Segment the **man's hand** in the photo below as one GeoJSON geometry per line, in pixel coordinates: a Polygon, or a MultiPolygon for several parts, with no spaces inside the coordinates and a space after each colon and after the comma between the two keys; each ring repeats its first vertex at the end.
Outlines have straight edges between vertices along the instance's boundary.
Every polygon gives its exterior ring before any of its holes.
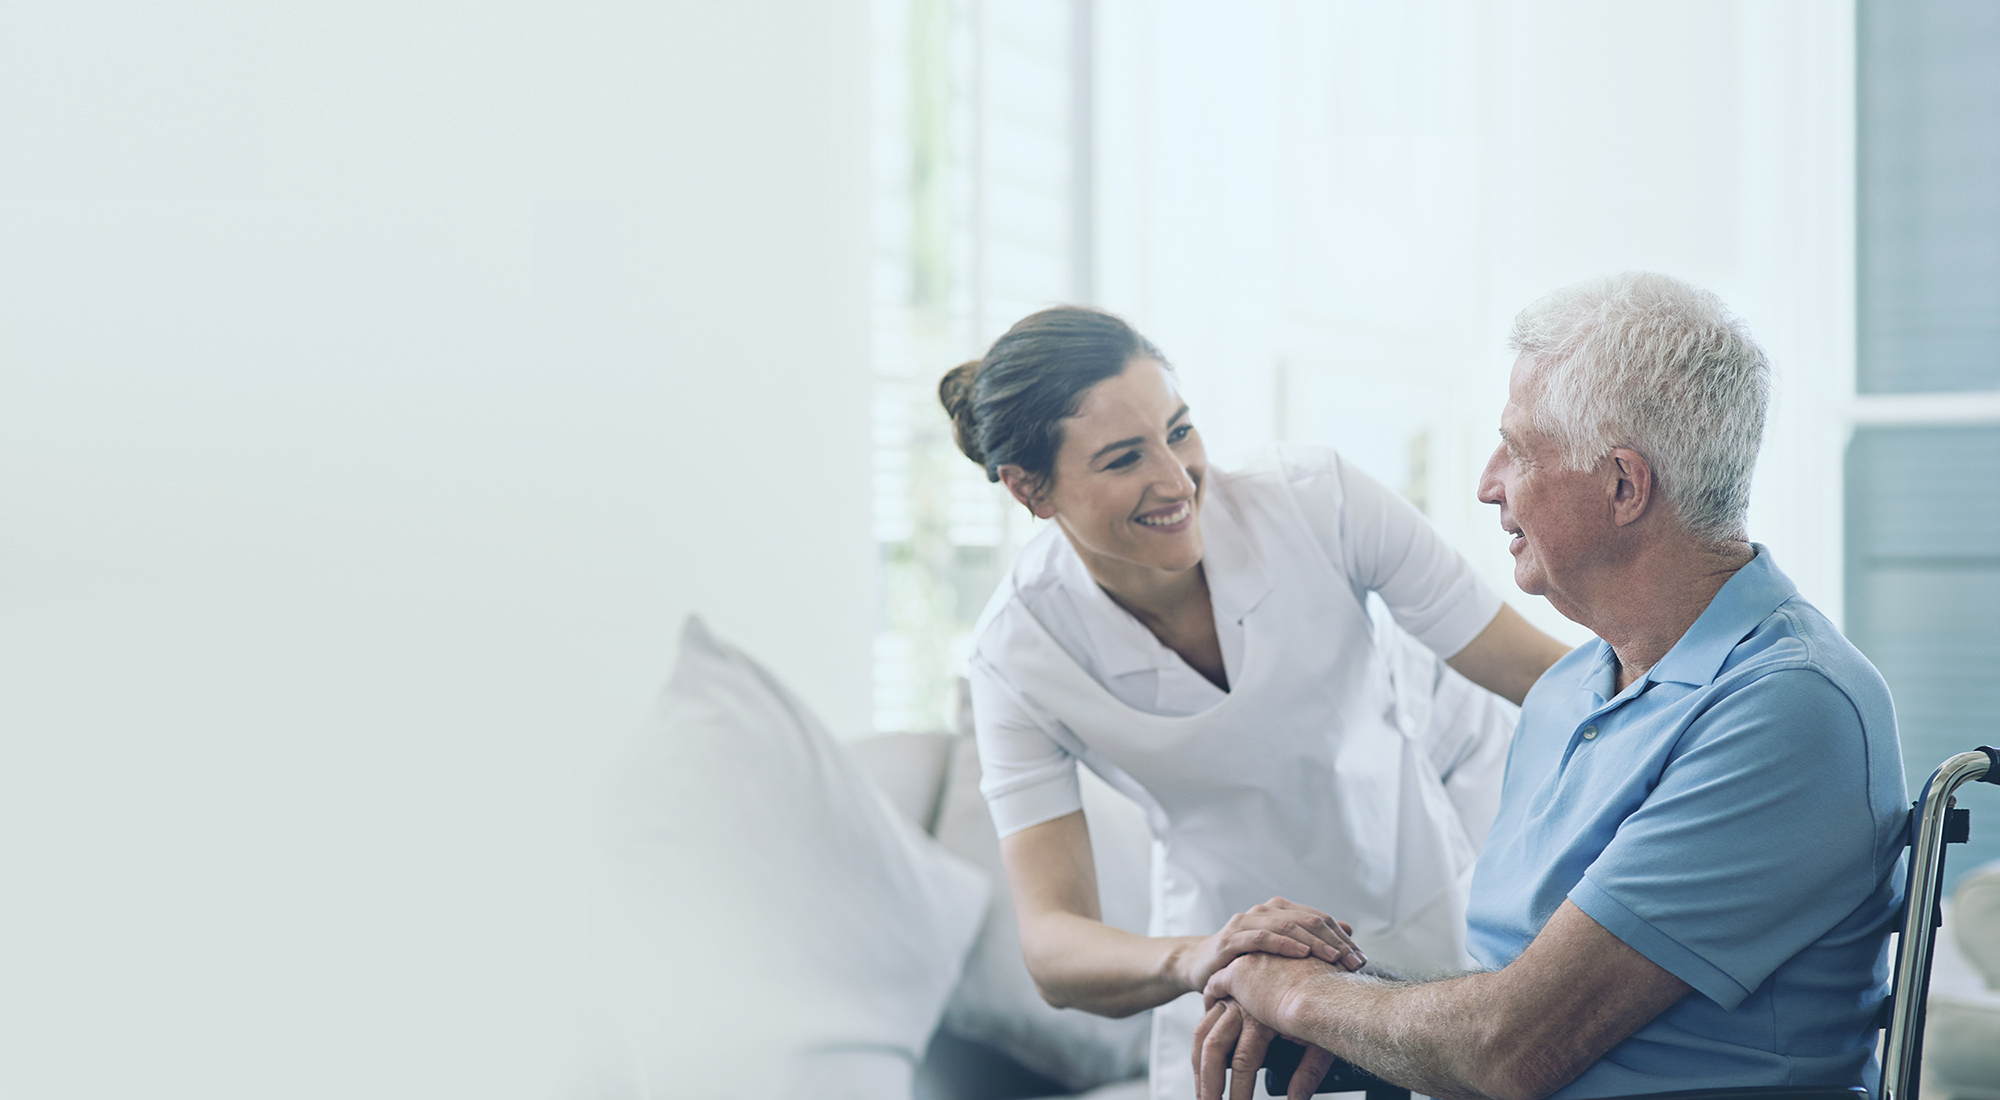
{"type": "MultiPolygon", "coordinates": [[[[1565,901],[1519,958],[1501,970],[1420,983],[1391,982],[1344,973],[1311,959],[1245,956],[1215,974],[1204,992],[1209,1004],[1231,1003],[1241,1013],[1295,1040],[1315,1044],[1384,1079],[1433,1097],[1538,1100],[1575,1079],[1596,1060],[1689,992],[1690,986],[1612,935],[1571,902],[1565,901]]],[[[1205,1048],[1221,1049],[1213,1034],[1228,1014],[1224,1012],[1204,1037],[1205,1048]]],[[[1219,1098],[1219,1086],[1201,1094],[1205,1100],[1219,1098]]],[[[1219,1083],[1221,1069],[1203,1067],[1219,1083]]]]}
{"type": "MultiPolygon", "coordinates": [[[[1193,1054],[1199,1100],[1221,1100],[1225,1070],[1228,1074],[1229,1100],[1250,1100],[1254,1093],[1256,1077],[1276,1032],[1244,1013],[1238,1005],[1226,999],[1212,1002],[1194,1035],[1193,1054]]],[[[1333,1055],[1308,1043],[1305,1056],[1288,1084],[1287,1100],[1309,1100],[1333,1062],[1333,1055]]]]}
{"type": "Polygon", "coordinates": [[[1188,990],[1202,990],[1216,972],[1237,959],[1259,953],[1302,959],[1316,959],[1356,971],[1367,961],[1352,938],[1352,926],[1316,909],[1275,897],[1231,917],[1217,933],[1191,942],[1175,954],[1170,966],[1188,990]]]}
{"type": "Polygon", "coordinates": [[[1298,959],[1261,954],[1242,956],[1214,974],[1204,989],[1204,1005],[1210,1007],[1225,999],[1235,1002],[1254,1019],[1289,1034],[1289,1014],[1310,996],[1309,988],[1314,984],[1340,972],[1314,959],[1298,959]]]}

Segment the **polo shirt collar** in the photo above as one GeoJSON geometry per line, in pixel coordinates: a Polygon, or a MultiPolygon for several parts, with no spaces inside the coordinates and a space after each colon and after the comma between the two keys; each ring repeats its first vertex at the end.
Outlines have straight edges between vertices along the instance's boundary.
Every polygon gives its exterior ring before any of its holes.
{"type": "MultiPolygon", "coordinates": [[[[1242,622],[1273,588],[1262,555],[1211,480],[1197,517],[1203,536],[1205,575],[1218,621],[1242,622]]],[[[1058,532],[1061,543],[1054,565],[1063,586],[1075,595],[1084,627],[1103,675],[1107,678],[1155,670],[1156,641],[1146,627],[1116,602],[1099,586],[1067,539],[1058,532]]]]}
{"type": "Polygon", "coordinates": [[[1756,555],[1723,585],[1706,609],[1661,660],[1646,675],[1655,682],[1674,682],[1700,686],[1712,682],[1734,648],[1781,605],[1798,593],[1795,585],[1775,564],[1766,546],[1752,543],[1756,555]]]}

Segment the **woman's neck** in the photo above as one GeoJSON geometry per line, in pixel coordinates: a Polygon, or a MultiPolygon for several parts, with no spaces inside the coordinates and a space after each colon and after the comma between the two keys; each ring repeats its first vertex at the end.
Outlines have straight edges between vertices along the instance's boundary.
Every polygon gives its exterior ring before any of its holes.
{"type": "Polygon", "coordinates": [[[1204,568],[1200,562],[1190,569],[1170,573],[1133,567],[1126,563],[1095,562],[1080,552],[1088,571],[1103,591],[1144,625],[1160,643],[1179,654],[1187,664],[1225,692],[1230,690],[1204,568]]]}
{"type": "Polygon", "coordinates": [[[1175,622],[1185,617],[1195,608],[1208,609],[1209,591],[1203,567],[1199,562],[1193,568],[1172,572],[1151,569],[1116,560],[1093,560],[1094,554],[1080,553],[1087,570],[1095,581],[1113,600],[1150,626],[1157,622],[1175,622]]]}

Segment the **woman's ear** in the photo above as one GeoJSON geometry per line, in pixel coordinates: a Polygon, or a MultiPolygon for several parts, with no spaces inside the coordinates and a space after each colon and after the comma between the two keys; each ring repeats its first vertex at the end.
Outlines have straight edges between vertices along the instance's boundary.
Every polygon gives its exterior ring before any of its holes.
{"type": "Polygon", "coordinates": [[[1047,500],[1046,492],[1048,479],[1028,473],[1024,468],[1013,464],[1001,464],[996,468],[1001,481],[1017,501],[1029,509],[1032,514],[1041,519],[1053,518],[1054,510],[1047,500]]]}

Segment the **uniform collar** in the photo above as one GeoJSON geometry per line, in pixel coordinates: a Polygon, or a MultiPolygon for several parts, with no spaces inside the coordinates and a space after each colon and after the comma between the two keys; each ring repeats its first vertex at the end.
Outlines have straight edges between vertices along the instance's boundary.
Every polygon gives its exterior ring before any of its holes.
{"type": "Polygon", "coordinates": [[[1203,534],[1205,575],[1218,618],[1241,623],[1273,589],[1262,553],[1245,528],[1233,502],[1220,491],[1219,480],[1212,475],[1200,514],[1200,521],[1203,534]]]}
{"type": "MultiPolygon", "coordinates": [[[[1261,603],[1272,587],[1263,557],[1242,526],[1240,518],[1218,489],[1213,473],[1198,516],[1203,536],[1205,574],[1218,620],[1241,622],[1261,603]]],[[[1156,669],[1153,653],[1158,643],[1148,629],[1100,588],[1066,537],[1058,529],[1055,568],[1063,587],[1072,593],[1103,676],[1113,677],[1156,669]]]]}
{"type": "Polygon", "coordinates": [[[1701,686],[1711,683],[1735,647],[1782,604],[1798,594],[1795,585],[1775,564],[1766,546],[1752,543],[1756,555],[1724,584],[1691,627],[1647,674],[1648,679],[1701,686]]]}

